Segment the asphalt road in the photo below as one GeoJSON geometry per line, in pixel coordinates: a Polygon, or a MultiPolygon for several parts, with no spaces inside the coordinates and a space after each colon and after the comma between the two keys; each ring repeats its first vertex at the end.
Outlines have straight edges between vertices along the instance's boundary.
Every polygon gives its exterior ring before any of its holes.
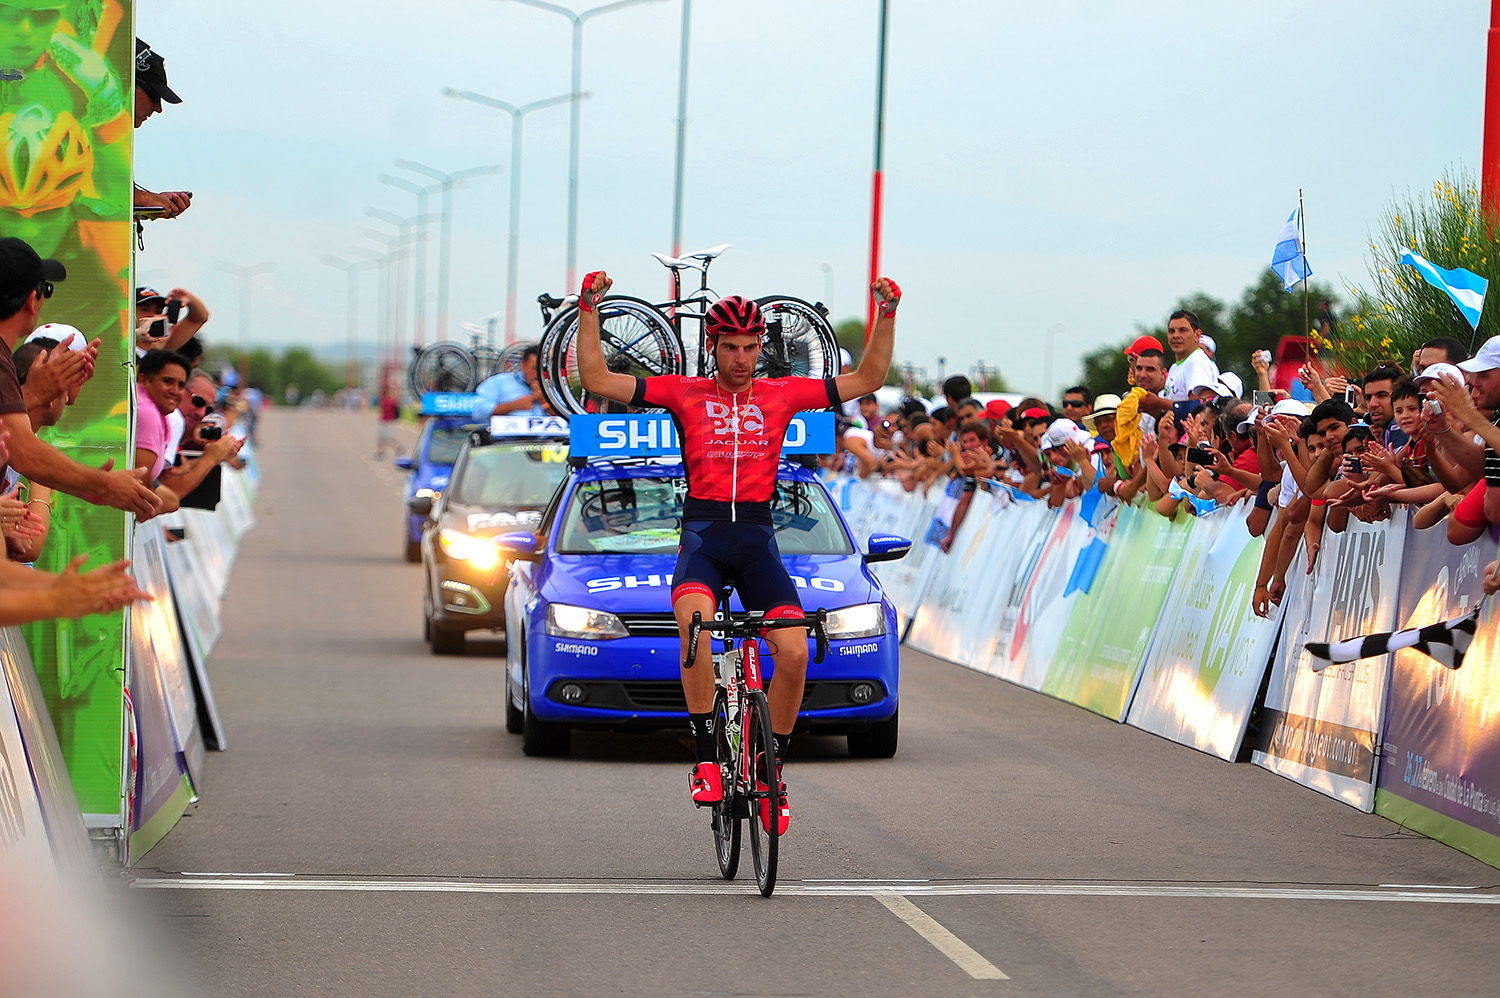
{"type": "Polygon", "coordinates": [[[672,734],[577,736],[570,758],[529,760],[504,728],[499,642],[473,639],[466,658],[433,658],[421,639],[420,568],[400,561],[399,472],[372,457],[372,417],[280,410],[263,419],[261,519],[236,566],[211,674],[232,747],[209,758],[203,798],[140,866],[130,898],[179,950],[181,980],[205,995],[1046,995],[1493,995],[1500,913],[1499,871],[1248,765],[1230,765],[1009,684],[913,652],[904,654],[901,750],[893,761],[850,760],[841,739],[802,738],[786,768],[794,823],[783,842],[780,887],[769,901],[755,895],[747,854],[738,882],[717,879],[707,819],[687,803],[688,740],[672,734]]]}

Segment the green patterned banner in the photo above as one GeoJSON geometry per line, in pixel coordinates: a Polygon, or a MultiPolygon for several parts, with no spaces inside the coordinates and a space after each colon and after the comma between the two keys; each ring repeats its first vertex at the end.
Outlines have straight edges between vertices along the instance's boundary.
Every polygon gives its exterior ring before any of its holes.
{"type": "MultiPolygon", "coordinates": [[[[0,235],[26,239],[41,256],[61,260],[69,274],[42,308],[41,321],[75,325],[86,338],[102,340],[96,373],[57,427],[40,434],[76,461],[97,466],[111,459],[117,468],[130,466],[133,384],[128,328],[132,255],[131,180],[134,105],[132,6],[128,0],[0,0],[0,235]]],[[[125,669],[124,612],[67,622],[36,624],[25,633],[82,811],[99,827],[121,827],[125,816],[125,669]]],[[[89,554],[91,567],[126,557],[129,527],[124,513],[60,494],[39,568],[57,570],[78,554],[89,554]]]]}

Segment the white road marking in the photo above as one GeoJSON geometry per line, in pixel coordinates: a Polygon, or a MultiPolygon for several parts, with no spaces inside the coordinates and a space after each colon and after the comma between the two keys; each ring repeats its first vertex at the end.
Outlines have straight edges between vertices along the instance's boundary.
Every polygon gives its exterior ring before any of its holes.
{"type": "Polygon", "coordinates": [[[1399,888],[1433,890],[1476,890],[1481,888],[1475,885],[1455,885],[1386,883],[1378,886],[1384,888],[1399,888]]]}
{"type": "Polygon", "coordinates": [[[875,899],[972,978],[979,980],[1009,980],[1008,976],[963,941],[900,894],[875,894],[875,899]]]}
{"type": "MultiPolygon", "coordinates": [[[[1119,882],[1017,882],[955,881],[928,883],[893,881],[804,882],[787,884],[778,897],[917,896],[1030,896],[1131,897],[1167,899],[1284,900],[1335,902],[1399,902],[1478,905],[1500,905],[1500,893],[1471,891],[1457,892],[1452,887],[1424,888],[1281,886],[1240,886],[1232,884],[1171,884],[1119,882]]],[[[142,877],[130,882],[138,889],[406,893],[631,895],[714,895],[755,893],[753,883],[602,880],[576,881],[321,878],[287,874],[264,874],[252,876],[142,877]]]]}

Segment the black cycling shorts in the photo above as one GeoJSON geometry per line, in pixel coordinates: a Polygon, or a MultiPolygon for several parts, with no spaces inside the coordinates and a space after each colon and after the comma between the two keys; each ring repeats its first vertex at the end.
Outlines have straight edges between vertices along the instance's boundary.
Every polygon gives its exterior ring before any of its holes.
{"type": "Polygon", "coordinates": [[[703,520],[688,520],[683,523],[678,559],[673,577],[672,602],[688,591],[706,593],[717,603],[726,580],[732,580],[745,609],[765,611],[768,619],[803,617],[803,611],[797,590],[781,559],[773,526],[753,523],[703,520]]]}

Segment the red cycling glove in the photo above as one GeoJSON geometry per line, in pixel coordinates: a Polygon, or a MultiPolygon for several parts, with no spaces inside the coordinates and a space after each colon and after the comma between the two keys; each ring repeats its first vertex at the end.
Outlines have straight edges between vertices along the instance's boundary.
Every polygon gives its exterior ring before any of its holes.
{"type": "Polygon", "coordinates": [[[892,296],[888,299],[880,299],[877,303],[877,310],[882,317],[890,317],[895,315],[902,293],[898,284],[894,280],[886,279],[890,286],[892,296]]]}
{"type": "Polygon", "coordinates": [[[579,306],[581,312],[593,312],[604,295],[593,290],[594,281],[600,272],[589,272],[583,279],[579,295],[579,306]]]}

